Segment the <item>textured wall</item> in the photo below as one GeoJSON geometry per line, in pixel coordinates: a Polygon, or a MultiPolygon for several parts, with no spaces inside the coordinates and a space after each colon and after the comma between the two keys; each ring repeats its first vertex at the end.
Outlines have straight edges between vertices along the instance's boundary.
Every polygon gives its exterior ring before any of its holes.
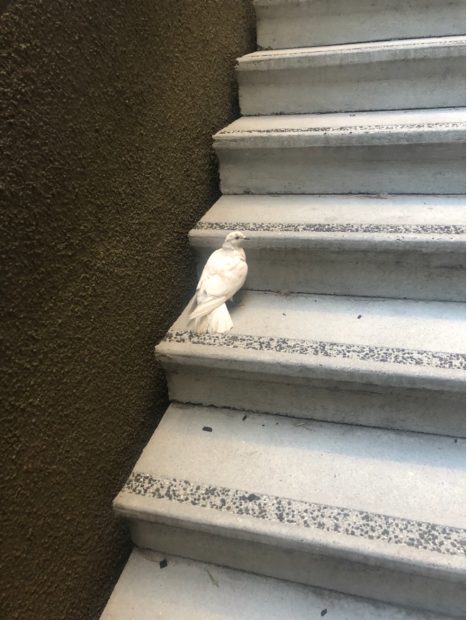
{"type": "Polygon", "coordinates": [[[234,58],[254,49],[254,16],[250,0],[14,0],[0,16],[0,76],[2,112],[7,122],[0,134],[2,204],[7,205],[1,216],[1,260],[4,267],[2,302],[6,350],[1,428],[8,447],[0,470],[3,514],[0,576],[0,618],[83,620],[98,617],[131,548],[124,526],[113,519],[110,504],[167,405],[164,377],[153,360],[153,346],[178,314],[194,283],[193,261],[185,235],[218,196],[217,165],[211,149],[211,134],[236,117],[234,58]]]}

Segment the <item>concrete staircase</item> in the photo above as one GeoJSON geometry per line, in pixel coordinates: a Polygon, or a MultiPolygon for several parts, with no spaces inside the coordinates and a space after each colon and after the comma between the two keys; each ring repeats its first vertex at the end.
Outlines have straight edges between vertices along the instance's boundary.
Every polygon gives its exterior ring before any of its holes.
{"type": "Polygon", "coordinates": [[[102,616],[103,620],[303,619],[308,618],[406,620],[464,617],[465,528],[464,427],[464,170],[463,3],[453,0],[256,0],[260,51],[238,60],[242,117],[215,136],[223,195],[189,234],[201,267],[229,230],[247,230],[249,277],[232,315],[235,328],[228,334],[197,334],[187,331],[184,312],[155,350],[167,373],[172,403],[114,504],[117,515],[127,518],[136,547],[102,616]]]}

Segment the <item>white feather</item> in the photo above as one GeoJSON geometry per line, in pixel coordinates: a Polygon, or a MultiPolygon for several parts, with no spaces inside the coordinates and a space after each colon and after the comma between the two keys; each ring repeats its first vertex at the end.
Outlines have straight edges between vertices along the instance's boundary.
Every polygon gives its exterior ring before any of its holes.
{"type": "Polygon", "coordinates": [[[228,234],[221,249],[217,250],[211,254],[204,268],[200,278],[188,318],[188,328],[198,332],[220,333],[228,331],[232,328],[233,324],[226,304],[244,284],[248,270],[244,250],[240,247],[240,243],[245,237],[242,233],[236,232],[228,234]]]}

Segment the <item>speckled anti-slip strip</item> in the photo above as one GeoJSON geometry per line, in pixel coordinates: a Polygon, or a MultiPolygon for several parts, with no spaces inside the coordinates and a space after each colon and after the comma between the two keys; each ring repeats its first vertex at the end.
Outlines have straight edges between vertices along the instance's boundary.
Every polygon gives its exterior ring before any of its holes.
{"type": "Polygon", "coordinates": [[[233,515],[253,517],[260,520],[325,531],[415,548],[447,555],[463,555],[465,550],[465,530],[457,528],[389,516],[381,514],[302,501],[264,494],[252,493],[240,490],[203,484],[171,478],[156,477],[149,474],[133,472],[124,487],[125,492],[229,513],[233,515]]]}
{"type": "Polygon", "coordinates": [[[304,340],[287,338],[264,337],[240,334],[214,334],[198,333],[190,331],[169,331],[165,338],[165,342],[188,343],[195,345],[214,346],[259,351],[273,351],[277,353],[294,354],[332,358],[350,359],[382,363],[389,363],[410,366],[419,366],[455,370],[466,370],[466,359],[464,354],[387,347],[304,340]]]}
{"type": "Polygon", "coordinates": [[[373,131],[393,131],[400,132],[405,134],[410,131],[441,130],[465,130],[465,123],[460,121],[452,121],[450,122],[438,122],[416,123],[412,124],[408,123],[392,124],[357,125],[353,126],[347,125],[338,126],[298,127],[256,128],[252,129],[236,128],[222,130],[214,137],[235,136],[239,137],[243,135],[253,134],[270,135],[285,133],[289,133],[312,134],[317,133],[324,134],[343,133],[351,135],[357,132],[361,132],[365,134],[369,134],[373,131]]]}
{"type": "Polygon", "coordinates": [[[349,224],[301,223],[251,222],[208,222],[200,221],[195,225],[195,230],[220,230],[224,231],[238,229],[250,232],[273,232],[338,233],[372,234],[376,233],[387,234],[462,235],[467,231],[464,225],[406,225],[384,224],[349,224]]]}
{"type": "Polygon", "coordinates": [[[279,50],[274,54],[267,51],[261,52],[255,57],[240,58],[240,65],[259,64],[264,60],[272,60],[285,61],[291,58],[303,58],[319,56],[338,56],[340,57],[357,53],[362,53],[362,55],[378,53],[382,51],[390,51],[421,50],[436,48],[445,48],[448,55],[453,47],[465,48],[465,41],[463,37],[456,37],[452,38],[444,37],[442,39],[433,41],[432,39],[419,39],[416,41],[402,41],[369,43],[365,45],[353,44],[344,44],[341,46],[336,46],[330,49],[325,46],[320,46],[319,49],[307,48],[297,51],[288,51],[279,50]]]}
{"type": "Polygon", "coordinates": [[[460,35],[451,37],[441,37],[437,39],[430,38],[411,40],[367,42],[366,44],[350,43],[332,46],[318,46],[318,48],[303,48],[299,51],[289,50],[277,50],[276,54],[272,54],[270,51],[258,52],[260,58],[273,58],[280,57],[316,55],[360,51],[401,50],[423,48],[421,49],[439,47],[444,48],[450,46],[459,47],[463,48],[465,45],[465,38],[460,35]]]}

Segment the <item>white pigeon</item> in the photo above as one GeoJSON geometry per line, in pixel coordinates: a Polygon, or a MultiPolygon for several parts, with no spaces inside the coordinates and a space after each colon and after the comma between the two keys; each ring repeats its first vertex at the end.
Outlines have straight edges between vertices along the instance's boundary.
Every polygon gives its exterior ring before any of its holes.
{"type": "Polygon", "coordinates": [[[221,248],[213,252],[206,263],[197,286],[196,292],[189,306],[188,328],[198,332],[220,333],[229,331],[234,326],[225,302],[232,298],[243,285],[247,276],[248,269],[245,253],[241,246],[242,242],[248,238],[241,232],[235,231],[228,234],[221,248]]]}

